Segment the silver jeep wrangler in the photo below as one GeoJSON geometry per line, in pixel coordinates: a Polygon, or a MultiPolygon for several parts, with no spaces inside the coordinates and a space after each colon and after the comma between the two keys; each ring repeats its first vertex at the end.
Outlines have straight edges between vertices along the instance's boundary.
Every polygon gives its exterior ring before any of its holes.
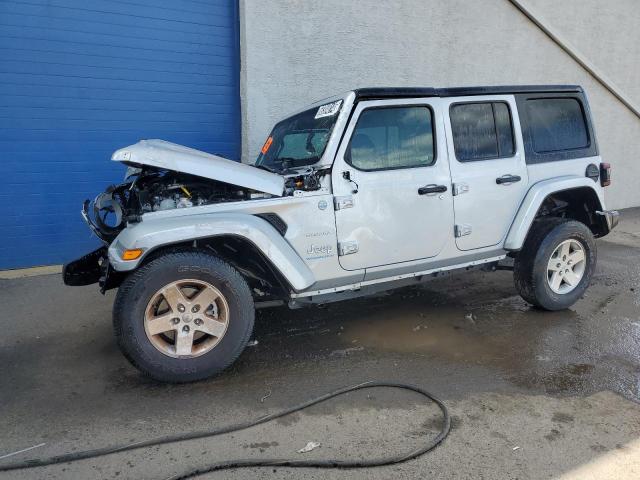
{"type": "Polygon", "coordinates": [[[114,152],[112,159],[128,166],[125,181],[85,203],[82,215],[105,246],[65,266],[63,276],[68,285],[99,283],[103,291],[118,287],[113,314],[115,333],[123,353],[142,372],[162,381],[179,382],[198,380],[220,372],[238,357],[252,335],[255,307],[286,303],[291,307],[342,300],[424,281],[449,271],[474,268],[513,269],[516,289],[527,302],[546,310],[565,309],[578,300],[588,286],[596,264],[596,237],[606,236],[618,221],[618,212],[605,210],[602,188],[610,184],[610,165],[601,161],[586,96],[579,86],[503,86],[462,88],[369,88],[354,90],[309,106],[274,125],[253,167],[160,140],[147,140],[114,152]]]}

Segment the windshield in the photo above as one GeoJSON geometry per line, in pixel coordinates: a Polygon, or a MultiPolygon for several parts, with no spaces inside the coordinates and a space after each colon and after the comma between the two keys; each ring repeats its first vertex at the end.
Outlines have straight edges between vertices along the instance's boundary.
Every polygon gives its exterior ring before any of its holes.
{"type": "Polygon", "coordinates": [[[342,104],[342,99],[334,102],[307,110],[282,121],[276,124],[261,150],[256,162],[256,166],[262,166],[275,171],[281,171],[289,168],[310,165],[319,161],[324,152],[342,104]]]}

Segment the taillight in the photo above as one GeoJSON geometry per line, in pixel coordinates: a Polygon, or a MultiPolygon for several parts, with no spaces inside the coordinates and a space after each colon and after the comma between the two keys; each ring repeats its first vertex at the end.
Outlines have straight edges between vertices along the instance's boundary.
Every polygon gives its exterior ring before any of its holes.
{"type": "Polygon", "coordinates": [[[605,187],[610,185],[611,183],[611,165],[608,163],[601,163],[600,166],[600,178],[601,186],[605,187]]]}

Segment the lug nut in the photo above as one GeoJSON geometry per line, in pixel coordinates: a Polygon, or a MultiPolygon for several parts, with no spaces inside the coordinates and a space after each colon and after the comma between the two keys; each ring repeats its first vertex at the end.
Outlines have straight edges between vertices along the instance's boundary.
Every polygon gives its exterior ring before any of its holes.
{"type": "Polygon", "coordinates": [[[177,308],[180,313],[181,311],[181,313],[185,311],[185,306],[181,304],[178,304],[177,308]]]}
{"type": "Polygon", "coordinates": [[[192,312],[195,313],[196,313],[200,310],[200,306],[198,305],[196,305],[192,307],[192,312]]]}
{"type": "Polygon", "coordinates": [[[180,321],[180,319],[178,318],[174,318],[171,320],[173,324],[178,324],[180,321]]]}
{"type": "Polygon", "coordinates": [[[182,331],[186,333],[190,331],[190,330],[189,326],[185,325],[184,327],[183,325],[182,331]]]}
{"type": "Polygon", "coordinates": [[[203,324],[203,323],[202,319],[198,318],[196,319],[195,319],[194,323],[199,326],[203,324]]]}

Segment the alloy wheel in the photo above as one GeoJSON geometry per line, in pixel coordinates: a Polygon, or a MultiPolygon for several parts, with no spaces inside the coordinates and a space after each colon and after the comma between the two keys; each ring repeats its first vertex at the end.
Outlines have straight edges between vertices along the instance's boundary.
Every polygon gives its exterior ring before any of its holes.
{"type": "Polygon", "coordinates": [[[152,296],[145,311],[144,326],[148,338],[155,348],[167,356],[178,358],[191,358],[203,355],[215,347],[226,333],[229,321],[229,307],[225,298],[219,290],[209,283],[201,280],[186,279],[173,282],[163,287],[152,296]]]}
{"type": "Polygon", "coordinates": [[[548,284],[552,291],[558,294],[566,294],[572,291],[578,286],[584,275],[586,264],[586,256],[584,247],[580,242],[574,239],[569,239],[560,243],[553,252],[549,260],[547,270],[547,276],[548,284]]]}

